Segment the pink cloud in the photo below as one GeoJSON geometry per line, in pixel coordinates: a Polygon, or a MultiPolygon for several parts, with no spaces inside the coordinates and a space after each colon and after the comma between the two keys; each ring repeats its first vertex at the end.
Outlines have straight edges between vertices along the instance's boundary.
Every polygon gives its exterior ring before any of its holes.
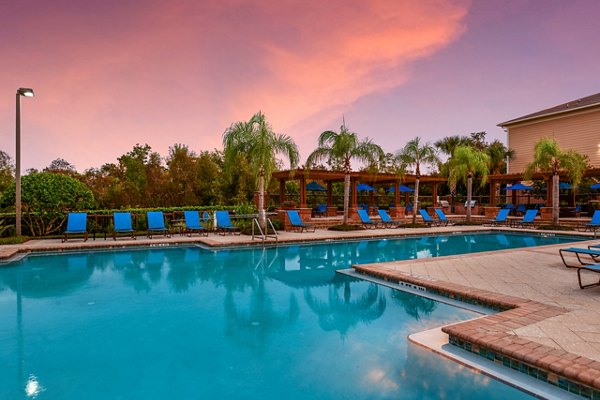
{"type": "MultiPolygon", "coordinates": [[[[427,56],[455,41],[464,31],[463,21],[469,5],[461,2],[440,0],[428,2],[388,1],[273,2],[230,0],[201,2],[183,1],[163,1],[132,3],[102,3],[85,9],[77,2],[62,1],[53,6],[39,2],[29,15],[31,27],[17,29],[19,23],[0,16],[4,35],[15,29],[11,45],[0,48],[0,67],[7,78],[0,86],[4,93],[11,93],[20,85],[35,87],[37,97],[24,105],[24,167],[44,167],[54,158],[63,157],[82,169],[113,161],[136,143],[147,143],[165,156],[169,145],[180,142],[189,144],[194,150],[220,148],[222,132],[233,122],[248,118],[256,111],[263,110],[276,130],[292,135],[300,145],[303,159],[315,145],[322,126],[340,115],[344,109],[362,97],[398,86],[408,79],[408,68],[414,60],[427,56]]],[[[12,153],[13,142],[10,135],[3,135],[0,148],[12,153]]],[[[6,128],[14,116],[2,114],[0,121],[6,128]]],[[[13,109],[12,101],[3,98],[0,103],[3,109],[13,109]]]]}

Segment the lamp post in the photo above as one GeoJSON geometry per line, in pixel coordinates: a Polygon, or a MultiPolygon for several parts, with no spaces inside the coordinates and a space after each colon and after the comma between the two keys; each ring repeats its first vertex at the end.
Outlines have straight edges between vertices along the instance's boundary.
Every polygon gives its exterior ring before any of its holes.
{"type": "Polygon", "coordinates": [[[22,232],[21,227],[21,180],[20,139],[20,96],[29,97],[34,97],[34,91],[30,88],[19,88],[16,93],[16,168],[15,172],[16,190],[15,194],[16,200],[16,209],[15,213],[16,225],[16,235],[20,236],[22,232]]]}

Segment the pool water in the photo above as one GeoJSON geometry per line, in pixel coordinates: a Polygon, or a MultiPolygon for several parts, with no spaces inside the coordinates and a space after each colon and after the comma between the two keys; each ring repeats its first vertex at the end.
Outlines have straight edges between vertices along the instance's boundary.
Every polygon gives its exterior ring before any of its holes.
{"type": "Polygon", "coordinates": [[[162,247],[131,250],[31,256],[0,269],[0,399],[276,399],[440,399],[512,399],[531,398],[526,394],[406,342],[408,334],[477,316],[473,312],[335,273],[352,264],[490,250],[494,241],[496,248],[572,241],[562,237],[529,237],[492,234],[349,242],[267,248],[248,248],[213,251],[197,247],[162,247]]]}

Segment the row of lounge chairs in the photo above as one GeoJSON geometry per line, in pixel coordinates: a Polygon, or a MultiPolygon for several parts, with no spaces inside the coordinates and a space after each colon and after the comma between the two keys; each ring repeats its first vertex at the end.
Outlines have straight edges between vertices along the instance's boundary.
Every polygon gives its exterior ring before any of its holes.
{"type": "MultiPolygon", "coordinates": [[[[202,218],[205,224],[201,223],[200,211],[184,211],[184,216],[182,232],[190,236],[194,233],[198,233],[201,235],[208,236],[208,227],[210,219],[208,212],[204,212],[202,218]]],[[[62,242],[67,241],[69,235],[83,235],[85,242],[88,238],[87,223],[87,213],[83,212],[81,213],[69,213],[67,219],[67,227],[62,236],[62,242]]],[[[136,239],[131,212],[115,212],[113,215],[113,238],[115,241],[118,235],[126,235],[136,239]]],[[[152,211],[146,213],[147,225],[147,233],[149,239],[154,235],[159,234],[169,237],[171,233],[165,223],[164,215],[162,211],[152,211]]],[[[240,234],[240,228],[232,224],[229,215],[228,211],[215,211],[216,223],[215,231],[223,235],[227,233],[240,234]]]]}

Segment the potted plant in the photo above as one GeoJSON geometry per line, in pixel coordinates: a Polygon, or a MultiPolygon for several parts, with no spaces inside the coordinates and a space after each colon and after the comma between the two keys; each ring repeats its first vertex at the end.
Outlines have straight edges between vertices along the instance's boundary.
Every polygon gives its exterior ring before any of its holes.
{"type": "Polygon", "coordinates": [[[288,200],[281,203],[281,208],[285,210],[291,210],[296,208],[296,204],[295,202],[291,200],[288,200]]]}

